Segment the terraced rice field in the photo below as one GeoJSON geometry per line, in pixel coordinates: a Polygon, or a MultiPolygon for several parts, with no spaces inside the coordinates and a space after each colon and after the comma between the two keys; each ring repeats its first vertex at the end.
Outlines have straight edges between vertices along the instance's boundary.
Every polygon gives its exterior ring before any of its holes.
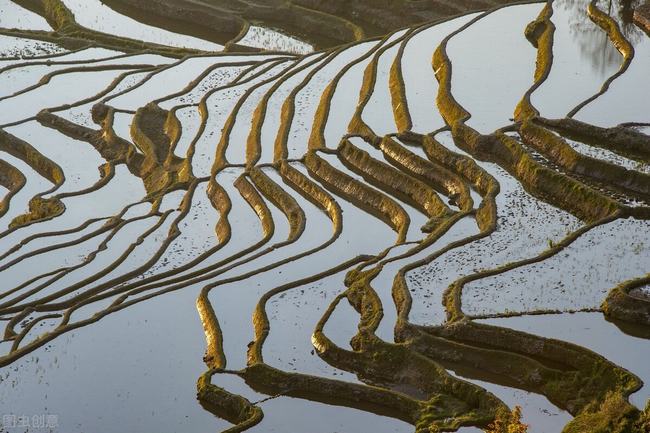
{"type": "Polygon", "coordinates": [[[117,431],[385,432],[498,431],[500,423],[517,425],[518,411],[529,432],[649,432],[650,345],[650,37],[641,2],[569,0],[524,3],[483,0],[417,2],[205,1],[0,0],[0,323],[0,398],[4,431],[112,432],[117,431]],[[34,424],[40,415],[49,425],[34,424]]]}

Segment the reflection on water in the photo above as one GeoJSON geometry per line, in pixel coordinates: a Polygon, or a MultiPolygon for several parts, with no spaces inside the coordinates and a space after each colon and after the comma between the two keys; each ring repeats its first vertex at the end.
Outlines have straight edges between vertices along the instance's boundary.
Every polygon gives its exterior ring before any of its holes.
{"type": "MultiPolygon", "coordinates": [[[[580,46],[583,57],[590,60],[593,71],[603,76],[608,67],[620,65],[621,61],[620,54],[609,40],[607,35],[596,25],[590,19],[586,11],[591,0],[555,0],[554,5],[555,14],[566,12],[571,34],[580,46]]],[[[640,42],[643,37],[643,33],[633,22],[633,10],[641,4],[644,0],[600,0],[595,3],[601,10],[616,20],[625,37],[634,45],[640,42]]]]}
{"type": "Polygon", "coordinates": [[[633,20],[634,10],[643,4],[643,0],[600,0],[596,2],[599,8],[608,12],[618,23],[625,37],[634,45],[640,42],[643,37],[643,33],[635,24],[633,20]]]}

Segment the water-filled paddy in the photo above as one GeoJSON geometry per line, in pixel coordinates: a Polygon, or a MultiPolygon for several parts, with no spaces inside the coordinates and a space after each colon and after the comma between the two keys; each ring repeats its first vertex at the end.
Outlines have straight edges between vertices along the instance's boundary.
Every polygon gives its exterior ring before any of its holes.
{"type": "Polygon", "coordinates": [[[516,406],[530,432],[642,432],[648,395],[647,344],[650,309],[648,295],[650,192],[646,60],[650,55],[647,35],[629,19],[631,2],[554,1],[492,6],[470,0],[457,4],[403,5],[403,17],[365,1],[325,11],[307,1],[287,2],[284,12],[312,24],[277,18],[265,5],[226,5],[214,0],[162,6],[148,20],[126,3],[39,0],[27,11],[21,1],[0,3],[0,320],[4,328],[0,345],[0,394],[5,414],[56,414],[58,432],[230,430],[235,431],[487,432],[494,419],[517,425],[516,406]],[[223,26],[207,41],[203,26],[216,22],[219,11],[223,26]],[[188,16],[198,21],[196,30],[187,28],[188,16]]]}

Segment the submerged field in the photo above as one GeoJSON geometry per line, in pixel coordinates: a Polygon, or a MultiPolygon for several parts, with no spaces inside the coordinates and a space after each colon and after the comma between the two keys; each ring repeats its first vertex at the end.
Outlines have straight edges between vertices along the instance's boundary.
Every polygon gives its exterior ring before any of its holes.
{"type": "Polygon", "coordinates": [[[550,0],[546,2],[466,1],[262,1],[0,0],[0,324],[0,404],[4,431],[115,432],[240,431],[263,432],[501,432],[499,423],[517,425],[516,406],[529,432],[649,432],[650,332],[650,23],[640,1],[550,0]],[[35,425],[34,416],[45,416],[50,425],[35,425]]]}

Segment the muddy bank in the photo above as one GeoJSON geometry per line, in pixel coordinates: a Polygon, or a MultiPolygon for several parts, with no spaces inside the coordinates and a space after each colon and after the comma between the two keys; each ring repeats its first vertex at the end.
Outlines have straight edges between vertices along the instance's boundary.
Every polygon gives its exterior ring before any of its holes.
{"type": "Polygon", "coordinates": [[[328,48],[369,37],[383,35],[399,28],[435,20],[440,20],[471,11],[483,10],[496,5],[515,3],[510,0],[500,0],[489,2],[478,0],[464,0],[456,2],[437,0],[430,2],[400,0],[396,1],[379,1],[366,0],[350,2],[340,0],[328,2],[309,0],[292,0],[288,2],[261,0],[247,2],[210,0],[200,3],[189,0],[156,0],[148,2],[133,0],[108,0],[104,3],[119,12],[133,17],[145,23],[199,37],[223,44],[227,44],[239,33],[244,34],[251,23],[262,26],[277,29],[282,32],[310,42],[318,49],[328,48]]]}

